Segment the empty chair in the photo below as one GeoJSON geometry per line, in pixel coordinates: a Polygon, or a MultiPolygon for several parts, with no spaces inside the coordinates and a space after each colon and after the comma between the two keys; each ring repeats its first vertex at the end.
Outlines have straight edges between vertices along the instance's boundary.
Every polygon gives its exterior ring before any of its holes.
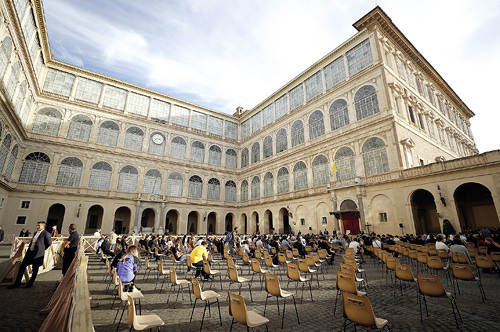
{"type": "Polygon", "coordinates": [[[186,263],[183,261],[178,261],[175,259],[175,255],[173,253],[171,256],[173,263],[173,265],[174,267],[179,266],[179,267],[178,271],[182,271],[182,266],[186,263]]]}
{"type": "MultiPolygon", "coordinates": [[[[177,303],[178,296],[183,286],[186,286],[188,291],[189,291],[189,281],[184,279],[177,279],[175,268],[171,267],[170,268],[170,273],[169,273],[171,285],[170,283],[170,290],[169,295],[167,301],[167,305],[169,302],[170,294],[172,293],[172,289],[176,287],[178,287],[177,295],[176,297],[176,301],[177,303]]],[[[191,297],[191,293],[189,292],[190,299],[190,303],[192,302],[191,297]]],[[[183,292],[182,295],[182,299],[184,299],[183,296],[183,292]]]]}
{"type": "MultiPolygon", "coordinates": [[[[304,273],[311,274],[315,273],[318,271],[315,269],[311,269],[307,263],[306,259],[298,258],[297,261],[298,266],[300,271],[304,273]]],[[[319,278],[317,281],[319,288],[319,278]]],[[[312,275],[311,278],[312,280],[312,275]]]]}
{"type": "Polygon", "coordinates": [[[250,282],[252,285],[254,276],[256,273],[259,277],[260,284],[262,290],[262,283],[263,275],[266,273],[268,273],[268,270],[262,270],[258,259],[251,259],[251,268],[253,272],[252,277],[250,282]]]}
{"type": "Polygon", "coordinates": [[[438,275],[440,271],[441,272],[445,273],[447,279],[447,281],[449,276],[447,272],[448,270],[448,266],[444,266],[442,262],[441,258],[434,256],[429,256],[427,259],[427,266],[430,270],[434,270],[438,275]]]}
{"type": "Polygon", "coordinates": [[[265,288],[267,293],[264,311],[264,316],[266,311],[268,298],[273,296],[277,298],[277,303],[278,315],[279,313],[279,297],[284,299],[283,307],[282,322],[282,328],[284,327],[284,323],[286,303],[286,298],[292,297],[294,304],[298,325],[300,322],[296,305],[295,296],[290,292],[281,289],[278,278],[276,275],[269,274],[265,274],[265,288]]]}
{"type": "Polygon", "coordinates": [[[160,331],[160,326],[164,325],[163,320],[159,316],[155,315],[137,315],[134,303],[134,299],[129,292],[128,299],[128,320],[132,331],[132,329],[140,331],[157,327],[158,331],[160,331]]]}
{"type": "Polygon", "coordinates": [[[153,269],[153,267],[150,263],[148,256],[145,257],[145,263],[144,261],[145,267],[144,273],[145,281],[149,280],[148,279],[150,274],[153,269]]]}
{"type": "MultiPolygon", "coordinates": [[[[167,280],[167,276],[170,274],[170,270],[165,269],[163,266],[163,263],[160,259],[157,263],[158,274],[160,277],[163,276],[163,279],[160,291],[161,294],[166,278],[167,280]]],[[[155,285],[155,290],[157,286],[157,285],[160,280],[160,278],[157,278],[157,281],[155,285]]]]}
{"type": "MultiPolygon", "coordinates": [[[[484,256],[478,255],[476,258],[476,265],[478,269],[478,274],[479,278],[481,278],[480,273],[480,269],[495,270],[496,270],[496,267],[494,262],[490,256],[484,256]]],[[[499,280],[500,278],[500,274],[498,274],[499,280]]]]}
{"type": "Polygon", "coordinates": [[[233,293],[228,291],[229,305],[229,314],[232,318],[230,330],[231,332],[235,320],[239,323],[247,327],[247,332],[249,328],[257,327],[265,324],[266,328],[266,331],[268,331],[268,325],[269,319],[262,316],[253,311],[248,311],[244,300],[242,296],[233,293]]]}
{"type": "Polygon", "coordinates": [[[386,285],[387,283],[387,277],[389,273],[392,281],[393,279],[393,275],[395,271],[396,264],[399,264],[399,259],[395,257],[391,257],[386,260],[386,285]]]}
{"type": "Polygon", "coordinates": [[[488,255],[488,247],[486,246],[478,246],[478,251],[480,255],[488,255]]]}
{"type": "Polygon", "coordinates": [[[239,294],[241,294],[241,292],[242,284],[247,283],[248,283],[251,299],[252,303],[253,302],[253,298],[252,296],[250,279],[239,277],[237,271],[236,267],[233,265],[228,265],[228,275],[230,280],[229,289],[229,291],[231,286],[234,282],[235,283],[239,284],[239,294]]]}
{"type": "Polygon", "coordinates": [[[298,284],[302,282],[302,287],[301,304],[303,301],[303,295],[305,283],[308,282],[309,284],[310,291],[311,301],[313,301],[312,290],[311,278],[302,277],[300,274],[299,268],[296,264],[288,263],[287,266],[287,276],[289,280],[287,286],[287,288],[290,282],[295,282],[296,286],[296,294],[297,292],[298,284]]]}
{"type": "Polygon", "coordinates": [[[371,304],[368,297],[347,293],[342,294],[343,301],[344,329],[351,324],[358,325],[380,330],[385,327],[390,332],[390,327],[387,320],[385,319],[375,317],[371,304]]]}
{"type": "Polygon", "coordinates": [[[219,270],[215,270],[211,269],[211,267],[208,261],[209,260],[204,259],[203,262],[203,271],[204,271],[207,276],[208,274],[211,283],[213,282],[213,278],[214,278],[217,276],[219,276],[220,282],[220,287],[222,291],[222,285],[221,274],[219,270]]]}
{"type": "Polygon", "coordinates": [[[243,252],[242,259],[243,265],[247,265],[249,270],[248,273],[250,273],[251,264],[250,261],[249,257],[247,253],[243,252]]]}
{"type": "MultiPolygon", "coordinates": [[[[120,280],[118,276],[117,278],[118,282],[118,296],[122,302],[124,302],[122,313],[119,320],[117,329],[117,331],[119,327],[126,307],[128,298],[129,296],[133,298],[134,299],[138,299],[139,301],[139,306],[140,304],[140,299],[144,298],[143,294],[139,291],[138,290],[131,292],[127,292],[123,290],[123,285],[120,280]]],[[[119,312],[120,308],[118,306],[117,311],[113,322],[115,322],[119,312]]],[[[111,307],[112,308],[114,304],[114,299],[111,307]]]]}
{"type": "Polygon", "coordinates": [[[292,250],[291,252],[291,250],[287,250],[285,251],[285,255],[287,259],[287,260],[291,261],[297,258],[294,257],[292,250]]]}
{"type": "MultiPolygon", "coordinates": [[[[451,270],[454,277],[455,282],[457,286],[458,293],[460,294],[460,290],[458,280],[471,281],[476,281],[478,284],[482,301],[484,302],[486,300],[486,296],[483,288],[482,283],[480,278],[475,276],[469,264],[457,264],[453,263],[451,266],[451,270]]],[[[454,291],[455,293],[455,287],[453,287],[454,291]]],[[[455,295],[456,297],[456,292],[455,295]]]]}
{"type": "Polygon", "coordinates": [[[355,281],[361,285],[362,285],[366,292],[366,284],[364,279],[357,276],[356,273],[357,270],[356,269],[355,263],[351,263],[353,262],[345,264],[341,263],[340,266],[340,270],[341,272],[350,273],[355,277],[355,281]]]}
{"type": "Polygon", "coordinates": [[[191,271],[192,269],[195,273],[195,271],[200,268],[195,266],[192,263],[192,259],[190,255],[187,255],[186,257],[186,261],[185,261],[187,268],[187,272],[191,271]]]}
{"type": "MultiPolygon", "coordinates": [[[[413,275],[411,268],[411,266],[407,265],[400,264],[396,264],[395,267],[395,276],[396,280],[399,280],[401,294],[402,296],[403,292],[402,283],[405,282],[411,283],[416,281],[416,280],[413,275]]],[[[395,287],[394,289],[393,295],[395,298],[395,287]]]]}
{"type": "Polygon", "coordinates": [[[337,291],[334,308],[334,314],[335,316],[338,297],[344,292],[345,292],[362,296],[367,294],[366,293],[358,290],[356,285],[355,278],[354,274],[345,272],[337,271],[337,276],[336,285],[337,291]]]}
{"type": "Polygon", "coordinates": [[[429,254],[420,252],[418,253],[417,254],[417,262],[419,263],[417,266],[417,274],[420,269],[423,273],[423,268],[427,266],[427,261],[428,255],[429,254]]]}
{"type": "Polygon", "coordinates": [[[468,264],[467,255],[466,257],[465,253],[459,252],[452,252],[452,259],[453,263],[466,264],[468,264]]]}
{"type": "Polygon", "coordinates": [[[220,323],[222,327],[222,324],[219,301],[219,294],[211,290],[206,291],[202,291],[201,287],[197,278],[191,278],[192,290],[193,294],[195,295],[195,299],[190,319],[190,323],[192,321],[193,315],[197,300],[204,301],[205,303],[200,330],[202,330],[205,314],[207,307],[209,307],[210,312],[210,305],[217,304],[219,316],[220,323]]]}
{"type": "Polygon", "coordinates": [[[287,259],[284,253],[278,253],[278,260],[282,268],[286,267],[286,264],[291,263],[292,261],[287,259]]]}
{"type": "Polygon", "coordinates": [[[267,256],[266,258],[265,256],[265,265],[269,270],[274,269],[279,267],[279,265],[276,265],[274,264],[271,256],[267,256]]]}

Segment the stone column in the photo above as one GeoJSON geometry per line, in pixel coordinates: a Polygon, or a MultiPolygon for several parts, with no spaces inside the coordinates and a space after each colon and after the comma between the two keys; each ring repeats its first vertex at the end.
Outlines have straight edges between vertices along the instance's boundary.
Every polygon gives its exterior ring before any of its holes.
{"type": "Polygon", "coordinates": [[[137,211],[136,216],[136,223],[133,230],[136,234],[137,233],[141,230],[141,223],[142,211],[141,202],[139,201],[137,201],[136,210],[137,211]]]}

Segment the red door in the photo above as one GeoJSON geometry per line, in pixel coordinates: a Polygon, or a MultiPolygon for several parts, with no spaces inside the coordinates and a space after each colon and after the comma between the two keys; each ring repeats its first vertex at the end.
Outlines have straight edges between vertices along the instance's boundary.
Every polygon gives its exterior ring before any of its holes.
{"type": "Polygon", "coordinates": [[[359,234],[360,232],[359,220],[357,216],[352,212],[344,212],[340,214],[343,221],[344,229],[344,233],[347,233],[347,229],[348,231],[349,229],[351,234],[359,234]]]}

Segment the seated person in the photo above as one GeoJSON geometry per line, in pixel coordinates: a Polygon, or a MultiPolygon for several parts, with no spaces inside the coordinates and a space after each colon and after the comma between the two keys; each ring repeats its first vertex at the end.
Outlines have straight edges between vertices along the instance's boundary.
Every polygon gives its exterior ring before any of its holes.
{"type": "Polygon", "coordinates": [[[190,256],[192,260],[192,265],[196,267],[197,267],[195,277],[198,277],[201,273],[205,279],[205,280],[209,280],[210,276],[206,273],[203,270],[203,260],[208,258],[207,248],[208,245],[206,241],[203,240],[199,246],[195,247],[191,253],[190,252],[190,256]]]}
{"type": "Polygon", "coordinates": [[[129,246],[122,258],[118,261],[117,266],[117,275],[120,279],[123,284],[130,284],[124,286],[124,291],[131,291],[133,287],[130,287],[130,285],[133,285],[136,275],[137,271],[137,266],[139,262],[139,255],[138,250],[136,246],[129,246]]]}

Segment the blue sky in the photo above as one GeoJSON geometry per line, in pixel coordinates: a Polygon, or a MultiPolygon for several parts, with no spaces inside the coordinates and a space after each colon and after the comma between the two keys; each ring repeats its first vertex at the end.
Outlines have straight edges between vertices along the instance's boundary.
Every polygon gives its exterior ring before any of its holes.
{"type": "MultiPolygon", "coordinates": [[[[177,0],[126,0],[114,1],[92,0],[44,0],[44,4],[50,44],[57,59],[142,86],[216,110],[233,114],[237,105],[250,109],[357,32],[351,25],[375,6],[376,0],[177,0]]],[[[497,92],[497,80],[500,76],[500,36],[500,5],[497,0],[474,1],[470,0],[377,0],[379,4],[398,27],[441,75],[476,115],[471,122],[477,145],[481,152],[500,148],[500,134],[497,128],[500,121],[499,103],[493,97],[497,92]]]]}

